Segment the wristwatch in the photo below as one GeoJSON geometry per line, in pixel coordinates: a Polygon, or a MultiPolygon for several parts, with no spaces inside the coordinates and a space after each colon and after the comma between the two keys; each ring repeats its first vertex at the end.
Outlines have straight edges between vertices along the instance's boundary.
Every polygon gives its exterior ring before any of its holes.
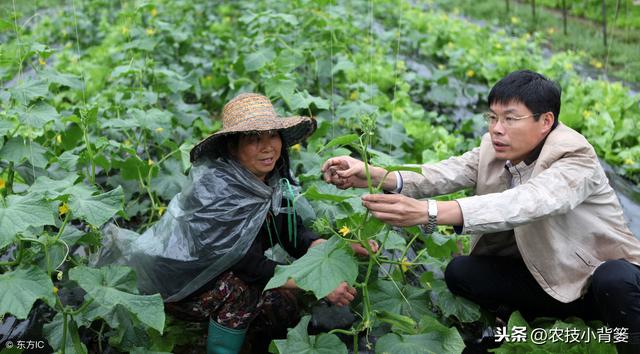
{"type": "Polygon", "coordinates": [[[437,212],[438,214],[437,205],[437,201],[432,199],[427,200],[428,204],[428,220],[427,224],[420,225],[422,232],[426,234],[432,234],[436,230],[437,224],[437,212]]]}

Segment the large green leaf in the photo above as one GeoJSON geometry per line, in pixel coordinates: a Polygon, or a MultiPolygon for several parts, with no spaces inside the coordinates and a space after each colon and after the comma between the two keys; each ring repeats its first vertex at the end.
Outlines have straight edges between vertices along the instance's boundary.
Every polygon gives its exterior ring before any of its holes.
{"type": "Polygon", "coordinates": [[[79,156],[74,154],[72,151],[65,151],[65,152],[58,156],[57,157],[57,161],[62,168],[68,171],[75,171],[77,167],[78,159],[79,161],[79,156]]]}
{"type": "Polygon", "coordinates": [[[441,310],[444,316],[455,316],[462,322],[473,322],[479,319],[481,315],[479,306],[471,301],[451,293],[442,280],[437,280],[431,283],[432,289],[431,299],[435,306],[441,310]]]}
{"type": "Polygon", "coordinates": [[[151,189],[160,196],[168,200],[172,198],[175,194],[179,193],[182,187],[187,182],[187,178],[183,173],[179,162],[174,159],[168,159],[163,164],[158,176],[152,179],[151,189]]]}
{"type": "Polygon", "coordinates": [[[164,68],[155,70],[156,74],[161,74],[162,80],[170,91],[173,93],[177,93],[186,90],[192,86],[187,80],[187,78],[182,76],[175,71],[164,68]]]}
{"type": "Polygon", "coordinates": [[[33,99],[46,96],[48,93],[48,89],[49,83],[43,80],[33,80],[21,81],[18,85],[10,89],[11,95],[16,101],[26,104],[33,99]]]}
{"type": "Polygon", "coordinates": [[[412,317],[416,320],[431,312],[428,307],[428,297],[425,289],[417,288],[409,285],[395,284],[391,281],[378,279],[374,284],[370,286],[369,291],[371,303],[374,309],[379,310],[384,310],[412,317]]]}
{"type": "Polygon", "coordinates": [[[275,51],[270,48],[263,48],[248,55],[247,55],[244,61],[244,66],[246,71],[249,72],[255,71],[261,69],[265,65],[275,59],[276,55],[275,51]]]}
{"type": "Polygon", "coordinates": [[[285,101],[289,101],[293,95],[296,88],[296,84],[295,81],[288,79],[283,79],[279,80],[273,79],[269,80],[265,83],[265,93],[271,98],[279,97],[285,100],[285,101]]]}
{"type": "Polygon", "coordinates": [[[329,240],[317,246],[310,248],[305,255],[291,264],[286,266],[277,266],[274,276],[267,284],[266,289],[276,288],[285,284],[289,278],[294,280],[299,288],[313,292],[317,298],[323,298],[336,289],[341,282],[345,281],[352,285],[357,276],[357,264],[352,256],[346,251],[340,247],[340,240],[334,237],[329,240]]]}
{"type": "Polygon", "coordinates": [[[415,335],[402,335],[390,333],[379,338],[376,344],[376,352],[381,354],[385,353],[422,354],[459,354],[464,350],[465,345],[458,331],[454,328],[448,328],[440,323],[435,319],[429,316],[425,316],[420,322],[420,326],[423,333],[415,335]]]}
{"type": "Polygon", "coordinates": [[[155,108],[145,111],[135,108],[128,111],[128,113],[133,120],[137,122],[140,127],[150,130],[155,131],[156,134],[158,134],[158,128],[162,128],[165,133],[170,135],[171,122],[172,114],[167,111],[162,111],[155,108]]]}
{"type": "Polygon", "coordinates": [[[144,327],[140,326],[138,321],[130,316],[128,311],[122,305],[116,305],[110,315],[112,317],[117,321],[117,325],[109,325],[117,332],[109,338],[109,342],[116,347],[129,352],[136,347],[145,347],[149,346],[150,342],[149,336],[144,327]]]}
{"type": "Polygon", "coordinates": [[[295,328],[288,330],[287,340],[274,340],[270,351],[273,353],[286,354],[290,353],[303,354],[344,354],[348,353],[346,346],[336,335],[323,333],[317,336],[308,336],[307,329],[311,316],[304,316],[295,328]]]}
{"type": "Polygon", "coordinates": [[[321,151],[327,149],[332,148],[336,146],[341,146],[348,145],[359,140],[359,136],[355,134],[347,134],[349,135],[345,135],[337,137],[333,139],[326,144],[321,147],[321,151]]]}
{"type": "Polygon", "coordinates": [[[359,101],[350,101],[337,107],[336,112],[336,116],[340,118],[351,119],[352,117],[356,117],[363,114],[369,114],[374,112],[377,107],[366,103],[362,101],[358,100],[359,101]]]}
{"type": "Polygon", "coordinates": [[[55,224],[54,211],[48,203],[42,200],[40,196],[30,193],[26,195],[10,195],[5,199],[5,203],[0,203],[0,249],[12,242],[17,234],[24,231],[30,227],[36,227],[55,224]]]}
{"type": "Polygon", "coordinates": [[[329,109],[330,105],[329,101],[320,97],[316,97],[311,95],[305,90],[303,92],[299,92],[293,95],[289,101],[287,102],[291,110],[294,111],[301,109],[305,109],[309,108],[313,104],[319,109],[329,109]]]}
{"type": "Polygon", "coordinates": [[[377,235],[377,239],[381,246],[383,245],[384,249],[390,250],[394,249],[402,251],[406,248],[406,240],[399,232],[391,230],[388,234],[380,233],[377,235]],[[382,243],[384,240],[384,246],[382,243]]]}
{"type": "Polygon", "coordinates": [[[54,69],[48,67],[48,68],[40,72],[41,77],[50,82],[53,83],[71,88],[81,90],[83,84],[80,78],[76,76],[70,74],[64,73],[59,72],[54,69]]]}
{"type": "Polygon", "coordinates": [[[69,204],[74,216],[82,219],[97,227],[101,226],[118,212],[123,209],[124,198],[124,194],[121,186],[118,186],[117,188],[108,192],[97,195],[89,196],[80,196],[72,195],[69,204]]]}
{"type": "Polygon", "coordinates": [[[310,186],[304,194],[307,199],[312,200],[323,200],[335,202],[341,202],[345,200],[353,197],[353,195],[349,192],[337,189],[335,186],[325,183],[315,183],[310,186]]]}
{"type": "Polygon", "coordinates": [[[20,268],[0,275],[0,317],[7,313],[14,315],[17,319],[23,319],[27,317],[33,305],[37,299],[41,299],[51,306],[55,304],[55,299],[53,291],[53,284],[45,271],[35,267],[20,268]]]}
{"type": "Polygon", "coordinates": [[[62,195],[69,194],[69,192],[64,192],[68,189],[73,186],[75,181],[79,177],[75,174],[71,174],[66,177],[62,179],[58,180],[54,180],[46,176],[39,176],[34,183],[29,189],[30,192],[39,194],[43,196],[48,199],[54,199],[62,195]]]}
{"type": "Polygon", "coordinates": [[[113,163],[114,167],[120,168],[120,175],[126,180],[135,180],[146,179],[149,172],[150,167],[148,161],[144,161],[137,156],[132,156],[123,161],[118,160],[114,160],[113,163]]]}
{"type": "Polygon", "coordinates": [[[164,328],[165,316],[163,302],[159,294],[149,295],[138,295],[135,287],[136,283],[135,274],[131,268],[119,266],[111,266],[98,269],[80,266],[70,270],[69,274],[69,278],[77,282],[87,293],[87,297],[93,299],[95,303],[109,310],[114,310],[117,305],[122,306],[144,324],[162,333],[164,328]]]}
{"type": "Polygon", "coordinates": [[[389,145],[399,148],[404,144],[408,144],[412,141],[407,134],[405,128],[400,124],[396,122],[393,122],[387,127],[378,124],[377,130],[380,141],[380,145],[388,146],[389,145]]]}
{"type": "Polygon", "coordinates": [[[59,115],[56,109],[52,106],[44,102],[38,102],[31,106],[25,111],[20,114],[20,121],[25,124],[31,127],[40,129],[44,127],[45,124],[51,121],[58,119],[59,115]]]}
{"type": "Polygon", "coordinates": [[[16,164],[20,164],[26,160],[27,160],[35,167],[43,168],[48,165],[48,160],[46,156],[46,150],[39,144],[35,142],[22,139],[18,137],[14,137],[5,144],[0,151],[0,158],[7,161],[13,162],[16,164]]]}
{"type": "MultiPolygon", "coordinates": [[[[53,320],[43,326],[43,331],[48,341],[48,343],[54,350],[61,350],[64,327],[63,313],[57,313],[53,320]]],[[[83,354],[88,352],[86,346],[79,339],[78,327],[73,316],[69,316],[67,320],[67,330],[65,342],[65,353],[83,354]]]]}
{"type": "Polygon", "coordinates": [[[347,218],[350,214],[350,211],[348,211],[338,203],[320,200],[316,201],[310,200],[310,203],[315,211],[317,215],[321,215],[327,218],[332,222],[336,220],[347,218]]]}
{"type": "Polygon", "coordinates": [[[14,124],[12,121],[6,120],[0,120],[0,136],[4,136],[7,133],[15,129],[14,124]]]}

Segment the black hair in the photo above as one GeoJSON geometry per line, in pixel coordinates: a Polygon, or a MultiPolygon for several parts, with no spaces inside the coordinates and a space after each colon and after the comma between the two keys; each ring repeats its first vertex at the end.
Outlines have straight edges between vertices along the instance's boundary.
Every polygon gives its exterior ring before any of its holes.
{"type": "Polygon", "coordinates": [[[507,104],[513,102],[518,102],[524,104],[534,115],[536,121],[540,119],[540,114],[548,112],[553,112],[554,116],[554,121],[552,129],[558,125],[561,102],[561,87],[555,82],[538,73],[528,70],[519,70],[510,73],[495,84],[491,90],[488,97],[488,105],[495,103],[507,104]]]}
{"type": "MultiPolygon", "coordinates": [[[[245,133],[237,133],[224,135],[218,138],[217,144],[209,144],[209,148],[204,155],[212,159],[220,158],[233,159],[232,151],[237,149],[239,138],[241,134],[254,134],[257,132],[249,132],[245,133]]],[[[297,183],[291,174],[290,161],[288,149],[288,143],[282,134],[278,132],[282,142],[282,147],[279,159],[277,160],[274,168],[266,177],[267,182],[275,172],[281,178],[287,179],[291,185],[297,185],[297,183]]]]}

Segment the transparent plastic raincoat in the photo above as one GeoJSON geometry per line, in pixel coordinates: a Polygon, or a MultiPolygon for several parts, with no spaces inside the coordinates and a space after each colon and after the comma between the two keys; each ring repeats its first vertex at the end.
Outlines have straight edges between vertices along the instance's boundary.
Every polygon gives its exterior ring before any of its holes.
{"type": "Polygon", "coordinates": [[[220,158],[215,160],[205,160],[193,166],[188,183],[183,188],[171,201],[165,213],[157,223],[141,235],[111,224],[104,229],[104,245],[95,265],[119,263],[129,265],[137,272],[139,289],[144,293],[160,293],[166,302],[179,301],[194,292],[229,268],[242,258],[250,247],[263,223],[269,210],[275,215],[293,212],[293,208],[281,207],[284,189],[277,176],[272,176],[266,185],[235,161],[220,158]]]}

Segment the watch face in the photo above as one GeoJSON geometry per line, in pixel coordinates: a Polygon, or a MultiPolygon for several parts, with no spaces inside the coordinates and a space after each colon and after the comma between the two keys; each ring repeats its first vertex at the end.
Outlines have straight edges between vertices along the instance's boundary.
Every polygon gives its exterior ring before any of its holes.
{"type": "Polygon", "coordinates": [[[433,217],[437,216],[437,202],[434,200],[428,200],[428,209],[429,217],[433,217]]]}

